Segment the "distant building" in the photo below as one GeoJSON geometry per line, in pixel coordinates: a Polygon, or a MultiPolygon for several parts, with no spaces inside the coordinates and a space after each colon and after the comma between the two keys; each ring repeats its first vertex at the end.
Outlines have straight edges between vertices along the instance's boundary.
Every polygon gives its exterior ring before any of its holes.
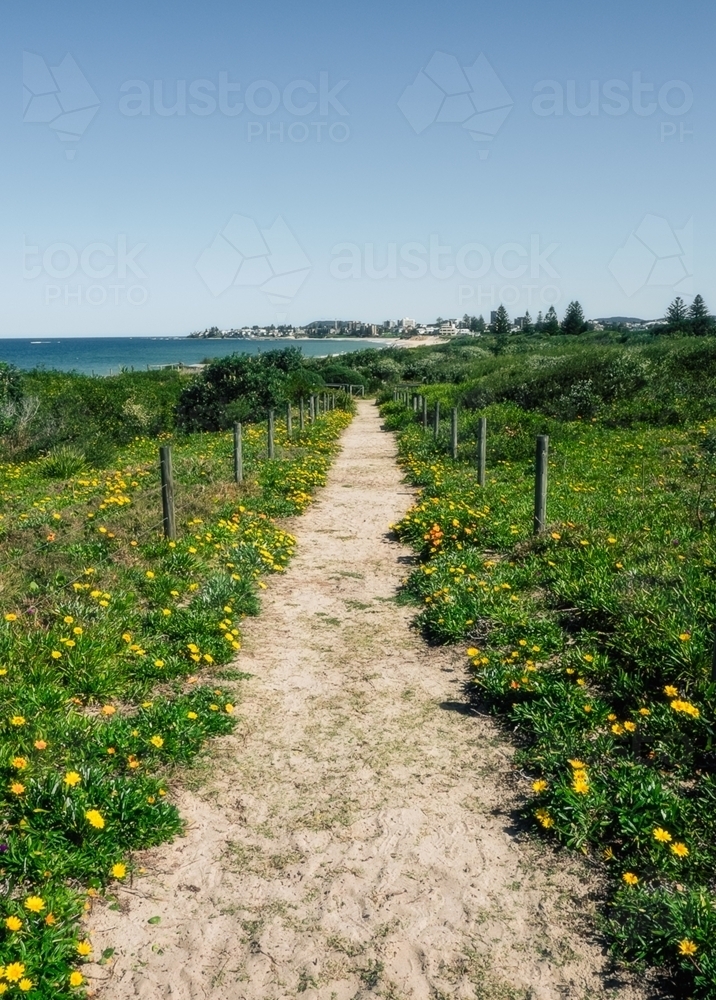
{"type": "Polygon", "coordinates": [[[414,329],[416,325],[415,319],[404,318],[399,321],[398,325],[401,329],[405,330],[410,329],[414,329]]]}

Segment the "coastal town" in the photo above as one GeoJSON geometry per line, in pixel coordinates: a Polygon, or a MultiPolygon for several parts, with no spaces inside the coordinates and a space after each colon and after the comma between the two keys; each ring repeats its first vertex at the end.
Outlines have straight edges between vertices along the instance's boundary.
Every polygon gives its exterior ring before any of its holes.
{"type": "MultiPolygon", "coordinates": [[[[491,312],[487,322],[482,315],[443,319],[439,317],[433,322],[424,323],[411,318],[388,320],[378,324],[355,320],[341,320],[337,319],[312,321],[304,326],[285,325],[245,326],[223,329],[213,326],[188,334],[191,339],[233,339],[248,340],[264,338],[312,339],[346,337],[351,338],[383,338],[390,341],[435,338],[443,339],[459,336],[479,336],[487,332],[527,333],[532,332],[555,332],[562,327],[553,306],[543,318],[541,311],[533,321],[529,313],[510,319],[504,306],[491,312]]],[[[629,331],[649,330],[663,323],[663,318],[646,320],[633,317],[617,316],[589,320],[585,320],[580,306],[578,320],[587,330],[622,329],[629,331]]],[[[578,303],[571,303],[564,318],[570,314],[578,303]]]]}

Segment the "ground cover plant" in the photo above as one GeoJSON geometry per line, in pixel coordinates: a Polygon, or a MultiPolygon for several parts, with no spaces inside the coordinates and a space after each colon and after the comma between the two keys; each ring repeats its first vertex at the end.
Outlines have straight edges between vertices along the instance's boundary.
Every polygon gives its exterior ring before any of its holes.
{"type": "Polygon", "coordinates": [[[282,571],[293,553],[295,541],[276,519],[301,513],[324,480],[340,433],[351,414],[336,408],[288,438],[284,424],[276,422],[276,459],[266,459],[266,423],[253,424],[244,430],[244,485],[233,484],[231,433],[139,436],[120,449],[109,469],[48,466],[47,456],[0,466],[0,686],[3,695],[0,716],[0,869],[4,890],[0,908],[0,993],[49,1000],[84,993],[83,962],[111,958],[95,955],[80,922],[93,896],[136,874],[135,852],[173,837],[183,828],[168,785],[174,769],[190,761],[209,738],[232,730],[235,696],[225,682],[240,676],[225,667],[241,646],[241,618],[257,612],[263,574],[282,571]],[[157,468],[157,444],[173,446],[178,535],[176,542],[163,538],[157,468]]]}
{"type": "MultiPolygon", "coordinates": [[[[674,991],[703,999],[716,992],[716,749],[714,735],[716,689],[712,669],[716,607],[716,421],[694,422],[682,415],[677,426],[613,426],[595,416],[557,419],[551,397],[541,410],[507,401],[460,411],[458,462],[449,457],[444,423],[437,441],[410,406],[387,399],[382,407],[387,427],[399,430],[400,453],[408,478],[421,489],[418,502],[394,530],[420,553],[420,564],[407,581],[406,596],[422,605],[417,620],[430,641],[466,644],[473,696],[501,719],[517,739],[519,765],[530,776],[531,800],[525,814],[537,832],[587,856],[610,886],[602,927],[618,957],[634,965],[658,967],[671,980],[674,991]],[[548,530],[533,536],[534,440],[537,433],[550,434],[548,530]],[[477,419],[488,418],[488,473],[485,487],[477,485],[475,466],[477,419]]],[[[454,402],[457,389],[440,385],[421,388],[432,401],[454,402]]]]}

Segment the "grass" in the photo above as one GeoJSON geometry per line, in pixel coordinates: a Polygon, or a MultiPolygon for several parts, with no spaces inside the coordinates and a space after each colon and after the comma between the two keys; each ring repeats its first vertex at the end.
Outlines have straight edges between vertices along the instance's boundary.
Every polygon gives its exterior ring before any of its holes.
{"type": "Polygon", "coordinates": [[[180,834],[183,826],[166,783],[171,770],[190,763],[211,737],[230,732],[234,724],[234,694],[220,682],[246,676],[225,667],[241,646],[240,619],[257,613],[263,574],[283,571],[294,551],[294,540],[275,519],[303,512],[325,477],[339,433],[351,417],[338,409],[322,417],[289,442],[282,431],[277,432],[277,460],[265,460],[265,426],[255,424],[244,431],[246,484],[231,484],[231,437],[220,433],[161,438],[174,447],[179,537],[172,543],[158,531],[157,441],[139,437],[120,450],[115,467],[101,472],[54,464],[49,478],[46,459],[7,464],[0,469],[0,563],[4,563],[0,607],[0,797],[4,813],[0,828],[0,872],[6,889],[0,911],[0,991],[46,1000],[75,996],[84,990],[83,962],[93,957],[91,943],[80,934],[79,920],[94,896],[135,874],[134,853],[180,834]],[[72,468],[69,478],[56,477],[72,468]]]}
{"type": "Polygon", "coordinates": [[[531,772],[531,800],[525,812],[537,833],[590,856],[610,885],[601,923],[616,955],[634,967],[652,966],[671,975],[676,987],[704,999],[716,990],[716,909],[713,876],[716,865],[716,748],[714,741],[716,685],[710,673],[716,615],[716,469],[713,458],[716,422],[683,422],[679,427],[610,427],[597,420],[562,420],[503,402],[460,414],[461,453],[456,463],[446,456],[447,439],[423,432],[411,410],[389,401],[382,407],[387,425],[399,429],[401,459],[410,481],[421,488],[418,502],[394,530],[420,554],[420,564],[408,579],[405,595],[420,605],[418,622],[427,638],[438,643],[465,643],[473,697],[501,718],[518,743],[518,765],[531,772]],[[534,433],[550,432],[548,531],[532,536],[534,433]],[[477,415],[488,417],[488,474],[485,488],[477,486],[474,461],[477,415]]]}

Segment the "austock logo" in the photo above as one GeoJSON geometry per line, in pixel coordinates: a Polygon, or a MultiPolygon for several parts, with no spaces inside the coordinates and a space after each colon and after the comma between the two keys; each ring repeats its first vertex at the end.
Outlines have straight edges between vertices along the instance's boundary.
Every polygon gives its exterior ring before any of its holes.
{"type": "Polygon", "coordinates": [[[196,264],[196,270],[213,296],[217,297],[232,287],[258,288],[274,303],[287,304],[297,293],[310,272],[311,263],[294,235],[280,215],[271,226],[261,229],[251,217],[234,214],[208,247],[201,254],[196,264]]]}
{"type": "Polygon", "coordinates": [[[99,108],[99,99],[72,56],[68,53],[58,66],[49,67],[42,56],[28,52],[23,52],[23,121],[32,124],[46,124],[66,146],[65,154],[68,159],[73,159],[76,151],[70,144],[76,143],[86,130],[99,108]]]}
{"type": "MultiPolygon", "coordinates": [[[[511,111],[514,102],[487,59],[482,52],[471,66],[461,67],[455,56],[437,50],[423,71],[419,72],[414,82],[406,87],[397,105],[417,134],[434,124],[460,125],[476,141],[491,142],[511,111]]],[[[483,146],[478,153],[482,159],[487,158],[488,150],[483,146]]]]}
{"type": "Polygon", "coordinates": [[[665,218],[647,214],[636,229],[631,233],[626,242],[613,256],[608,266],[625,295],[630,297],[645,287],[669,287],[680,293],[689,294],[693,293],[693,222],[691,218],[681,229],[674,229],[665,218]]]}

